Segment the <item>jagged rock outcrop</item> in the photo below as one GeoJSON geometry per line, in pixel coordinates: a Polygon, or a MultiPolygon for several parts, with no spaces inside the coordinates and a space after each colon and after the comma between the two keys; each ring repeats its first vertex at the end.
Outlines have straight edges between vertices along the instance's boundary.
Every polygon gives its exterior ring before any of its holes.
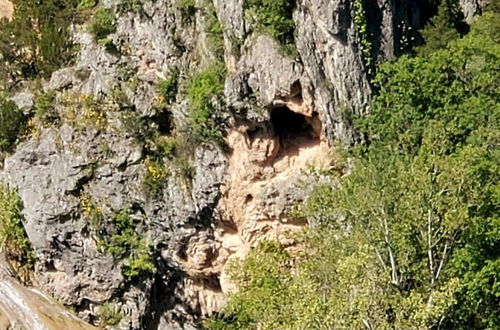
{"type": "MultiPolygon", "coordinates": [[[[147,144],[132,131],[141,129],[142,121],[149,121],[158,130],[168,119],[181,132],[190,110],[186,95],[187,82],[194,72],[214,59],[207,44],[203,1],[197,1],[197,12],[187,23],[175,1],[144,1],[140,12],[122,11],[119,0],[107,0],[102,3],[116,14],[116,32],[108,36],[117,50],[111,53],[82,28],[74,27],[74,37],[80,48],[75,65],[54,73],[43,89],[56,91],[55,107],[61,122],[32,133],[4,162],[0,178],[19,193],[24,206],[25,228],[37,257],[35,283],[64,304],[74,306],[80,316],[95,323],[101,305],[109,300],[116,303],[124,317],[120,324],[123,329],[187,329],[199,326],[199,318],[223,308],[227,292],[234,290],[225,268],[229,259],[241,257],[261,239],[287,239],[283,233],[304,226],[304,220],[291,216],[292,205],[305,199],[309,190],[303,189],[304,173],[310,166],[330,168],[329,147],[334,139],[350,145],[355,140],[349,117],[367,112],[371,93],[366,55],[361,49],[361,40],[366,37],[373,44],[372,61],[393,58],[418,41],[417,31],[434,10],[427,1],[399,1],[391,0],[365,1],[367,35],[355,23],[354,0],[298,0],[293,13],[296,54],[287,55],[280,44],[269,36],[250,29],[243,0],[213,2],[217,17],[223,27],[227,73],[222,104],[214,115],[225,137],[227,149],[207,143],[196,144],[191,151],[188,175],[164,158],[169,173],[159,192],[152,194],[144,189],[143,180],[148,168],[147,144]],[[130,283],[122,273],[124,262],[115,259],[100,247],[95,229],[86,214],[85,203],[89,200],[101,210],[105,231],[109,219],[125,208],[139,224],[136,229],[151,247],[155,270],[138,282],[130,283]],[[179,71],[179,89],[167,106],[171,118],[161,117],[156,83],[179,71]],[[101,110],[85,109],[73,102],[81,96],[95,100],[101,110]],[[236,54],[231,45],[234,35],[241,40],[241,54],[236,54]],[[125,119],[132,112],[131,122],[125,119]]],[[[33,95],[30,91],[21,91],[12,98],[25,113],[32,113],[33,95]]],[[[481,9],[481,1],[460,1],[467,18],[481,9]]]]}
{"type": "Polygon", "coordinates": [[[461,8],[465,18],[466,23],[471,23],[471,22],[476,15],[480,14],[485,7],[489,4],[491,0],[459,0],[459,4],[461,8]]]}

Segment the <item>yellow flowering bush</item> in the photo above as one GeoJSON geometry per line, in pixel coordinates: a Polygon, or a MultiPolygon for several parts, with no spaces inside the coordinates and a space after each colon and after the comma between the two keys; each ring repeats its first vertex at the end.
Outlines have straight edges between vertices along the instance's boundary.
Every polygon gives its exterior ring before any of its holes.
{"type": "Polygon", "coordinates": [[[165,180],[168,175],[168,171],[163,164],[148,157],[145,162],[146,167],[146,171],[143,178],[143,185],[145,189],[149,192],[153,194],[157,193],[161,188],[165,180]]]}

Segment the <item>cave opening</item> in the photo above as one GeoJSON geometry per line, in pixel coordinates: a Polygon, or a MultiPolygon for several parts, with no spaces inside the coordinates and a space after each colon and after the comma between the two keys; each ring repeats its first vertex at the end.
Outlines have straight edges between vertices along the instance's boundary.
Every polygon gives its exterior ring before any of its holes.
{"type": "Polygon", "coordinates": [[[320,142],[319,135],[313,122],[320,120],[316,116],[310,117],[291,111],[288,107],[284,106],[285,107],[278,107],[273,109],[271,113],[271,121],[275,135],[279,138],[282,149],[288,150],[298,148],[302,146],[316,144],[320,142]]]}
{"type": "Polygon", "coordinates": [[[158,131],[162,134],[167,135],[172,133],[172,114],[166,111],[162,111],[151,118],[154,123],[158,126],[158,131]]]}

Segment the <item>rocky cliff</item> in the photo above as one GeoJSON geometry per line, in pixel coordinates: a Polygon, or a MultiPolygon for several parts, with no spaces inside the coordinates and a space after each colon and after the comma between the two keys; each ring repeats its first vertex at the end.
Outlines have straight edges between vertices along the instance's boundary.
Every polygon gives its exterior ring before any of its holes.
{"type": "MultiPolygon", "coordinates": [[[[73,307],[81,318],[98,326],[106,305],[122,316],[117,326],[124,329],[197,329],[201,318],[217,311],[224,305],[227,293],[234,289],[226,271],[231,258],[243,257],[261,239],[290,240],[285,233],[305,225],[305,220],[293,216],[292,207],[307,197],[308,188],[319,176],[310,176],[314,168],[327,170],[337,167],[329,150],[336,141],[348,146],[356,141],[349,119],[367,111],[371,93],[370,81],[375,63],[396,57],[420,42],[418,31],[436,11],[435,1],[376,0],[295,0],[286,17],[294,23],[287,39],[275,35],[259,20],[254,1],[235,0],[193,1],[135,1],[104,0],[99,4],[114,16],[114,30],[98,43],[84,23],[72,25],[72,35],[79,48],[73,65],[58,70],[41,83],[44,95],[52,94],[51,110],[58,121],[47,125],[32,123],[30,134],[22,138],[2,163],[0,179],[19,194],[23,204],[24,226],[36,258],[32,282],[65,305],[73,307]],[[225,71],[221,93],[214,92],[202,101],[212,105],[208,119],[201,124],[201,130],[215,130],[220,138],[189,139],[189,133],[198,122],[193,117],[193,80],[216,63],[222,63],[225,71]],[[160,94],[158,85],[169,80],[168,93],[160,94]],[[127,233],[129,242],[118,243],[127,233]],[[115,244],[122,250],[109,248],[115,244]]],[[[36,112],[36,94],[29,84],[19,84],[11,98],[28,117],[36,112]]],[[[477,1],[459,1],[469,19],[484,5],[477,1]]]]}

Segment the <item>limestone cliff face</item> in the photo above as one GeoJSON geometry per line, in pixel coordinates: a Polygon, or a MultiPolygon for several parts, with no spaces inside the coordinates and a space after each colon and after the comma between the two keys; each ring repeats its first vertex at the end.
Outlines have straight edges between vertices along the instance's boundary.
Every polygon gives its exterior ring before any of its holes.
{"type": "MultiPolygon", "coordinates": [[[[81,27],[74,27],[74,38],[81,46],[74,66],[58,70],[43,88],[56,91],[55,108],[61,118],[59,125],[42,128],[17,146],[1,167],[0,179],[18,191],[24,205],[25,227],[38,260],[35,268],[34,283],[64,304],[73,306],[80,316],[89,322],[96,322],[101,305],[113,301],[124,316],[120,324],[121,329],[189,329],[198,327],[199,319],[223,308],[227,292],[234,290],[226,270],[227,261],[244,255],[261,239],[278,239],[286,244],[286,231],[299,229],[305,222],[290,215],[291,206],[307,197],[309,182],[306,173],[311,167],[328,168],[333,166],[328,150],[335,140],[351,145],[355,138],[348,118],[367,112],[371,93],[368,60],[361,47],[363,40],[370,40],[372,62],[395,57],[418,41],[417,31],[435,10],[427,1],[365,0],[366,33],[355,23],[356,7],[351,0],[297,0],[293,13],[296,54],[287,56],[278,42],[254,29],[246,17],[243,0],[214,0],[215,13],[222,26],[225,43],[224,60],[227,71],[223,99],[214,117],[226,140],[226,149],[207,143],[198,144],[190,152],[190,175],[186,178],[178,167],[167,165],[169,174],[156,194],[146,192],[142,182],[148,166],[145,144],[137,139],[135,131],[145,122],[161,131],[167,120],[182,129],[190,109],[185,93],[185,84],[189,76],[212,61],[206,30],[205,1],[197,1],[197,11],[187,21],[176,1],[144,1],[139,12],[123,12],[117,0],[106,0],[102,3],[117,16],[117,31],[108,37],[117,50],[110,52],[81,27]],[[151,247],[155,271],[131,285],[122,273],[123,263],[101,249],[85,212],[88,201],[98,206],[104,223],[125,208],[139,225],[136,229],[151,247]],[[167,106],[172,118],[164,118],[158,108],[157,84],[174,71],[179,71],[179,90],[167,106]],[[98,108],[80,106],[87,96],[99,101],[98,108]],[[116,90],[127,100],[126,112],[117,105],[116,90]],[[234,37],[240,40],[239,53],[233,48],[234,37]],[[134,113],[131,120],[124,120],[124,114],[134,113]]],[[[33,112],[33,94],[28,90],[21,90],[12,99],[27,113],[33,112]]],[[[481,9],[479,2],[461,1],[469,16],[481,9]]]]}

